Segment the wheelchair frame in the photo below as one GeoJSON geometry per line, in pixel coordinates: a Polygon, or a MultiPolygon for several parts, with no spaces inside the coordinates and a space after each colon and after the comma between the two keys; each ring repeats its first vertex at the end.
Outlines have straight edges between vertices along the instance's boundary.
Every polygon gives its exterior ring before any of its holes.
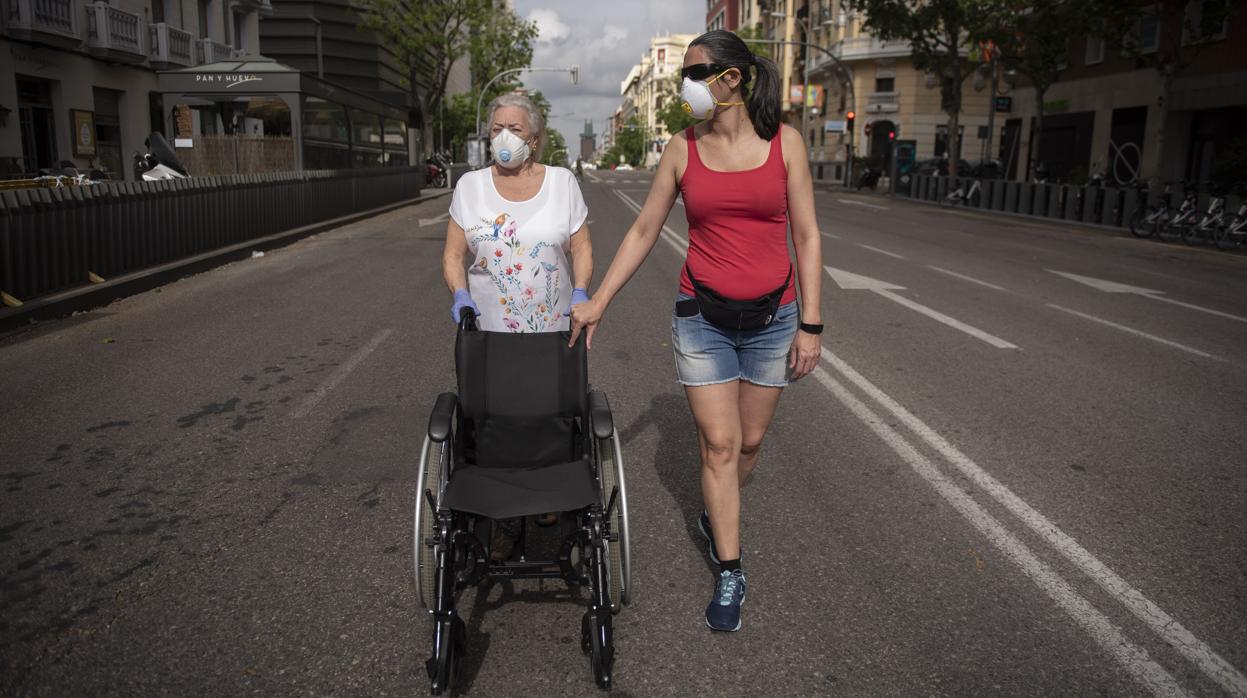
{"type": "Polygon", "coordinates": [[[474,531],[474,523],[483,517],[442,507],[442,496],[454,470],[462,425],[456,393],[446,391],[437,397],[421,452],[413,525],[414,573],[417,595],[434,619],[433,650],[426,664],[431,694],[438,695],[451,686],[466,651],[466,627],[456,610],[457,591],[494,579],[562,579],[573,589],[588,585],[588,605],[581,622],[581,648],[589,658],[598,687],[611,689],[614,656],[613,615],[631,601],[631,558],[623,453],[605,394],[589,388],[588,408],[582,416],[579,436],[585,440],[585,453],[592,468],[598,495],[596,502],[574,512],[578,526],[560,545],[557,559],[513,562],[492,562],[474,531]],[[439,446],[437,459],[428,458],[433,445],[439,446]]]}

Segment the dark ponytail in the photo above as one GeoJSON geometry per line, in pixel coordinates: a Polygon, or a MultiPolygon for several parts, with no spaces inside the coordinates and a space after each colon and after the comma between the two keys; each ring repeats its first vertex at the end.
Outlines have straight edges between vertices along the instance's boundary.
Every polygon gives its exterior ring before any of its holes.
{"type": "Polygon", "coordinates": [[[780,126],[781,84],[779,72],[775,63],[766,57],[754,55],[743,40],[735,33],[724,30],[714,30],[703,34],[689,44],[689,48],[701,45],[712,62],[727,68],[737,68],[742,76],[742,92],[745,98],[747,112],[758,136],[768,142],[777,135],[780,126]],[[756,69],[756,82],[750,87],[751,67],[756,69]]]}

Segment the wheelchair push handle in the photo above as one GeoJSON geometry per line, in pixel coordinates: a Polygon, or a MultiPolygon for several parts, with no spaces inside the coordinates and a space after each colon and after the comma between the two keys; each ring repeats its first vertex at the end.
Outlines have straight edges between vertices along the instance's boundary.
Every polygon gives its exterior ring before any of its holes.
{"type": "Polygon", "coordinates": [[[473,331],[477,330],[476,314],[471,307],[462,307],[460,311],[459,329],[462,331],[473,331]]]}

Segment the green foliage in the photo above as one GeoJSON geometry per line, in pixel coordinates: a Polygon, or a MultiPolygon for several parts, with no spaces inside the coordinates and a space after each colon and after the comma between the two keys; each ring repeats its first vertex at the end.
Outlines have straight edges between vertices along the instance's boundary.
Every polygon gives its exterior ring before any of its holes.
{"type": "Polygon", "coordinates": [[[442,147],[451,151],[453,161],[460,162],[466,159],[465,143],[475,126],[475,100],[469,93],[448,96],[439,112],[433,115],[433,136],[435,140],[445,137],[445,141],[442,147]]]}
{"type": "MultiPolygon", "coordinates": [[[[395,54],[405,84],[416,99],[426,119],[438,119],[451,67],[460,59],[469,55],[474,64],[474,75],[482,75],[476,66],[499,71],[514,67],[525,67],[531,63],[532,46],[537,34],[536,26],[499,7],[495,0],[443,0],[432,2],[401,0],[357,0],[361,29],[375,33],[383,44],[395,54]]],[[[499,91],[504,91],[515,85],[500,81],[499,91]]],[[[452,141],[460,136],[456,127],[456,134],[447,133],[447,140],[452,141]]],[[[482,83],[494,74],[486,73],[482,83]]]]}
{"type": "Polygon", "coordinates": [[[775,60],[772,49],[773,45],[769,44],[756,43],[754,40],[767,38],[764,34],[761,25],[755,25],[739,29],[736,33],[746,44],[750,51],[756,55],[766,57],[775,60]]]}
{"type": "Polygon", "coordinates": [[[626,162],[634,167],[642,165],[645,154],[645,145],[648,138],[646,129],[637,117],[632,117],[620,130],[616,137],[615,145],[621,162],[626,162]]]}
{"type": "Polygon", "coordinates": [[[547,128],[547,139],[543,154],[540,160],[543,164],[564,167],[568,167],[568,151],[564,137],[558,130],[551,128],[547,128]]]}
{"type": "Polygon", "coordinates": [[[621,162],[621,156],[617,146],[613,146],[601,156],[600,163],[601,166],[607,168],[611,168],[617,165],[621,162]]]}
{"type": "Polygon", "coordinates": [[[657,119],[663,123],[668,134],[674,135],[695,124],[697,120],[684,111],[680,94],[682,80],[677,72],[663,88],[662,97],[664,106],[658,110],[657,119]]]}

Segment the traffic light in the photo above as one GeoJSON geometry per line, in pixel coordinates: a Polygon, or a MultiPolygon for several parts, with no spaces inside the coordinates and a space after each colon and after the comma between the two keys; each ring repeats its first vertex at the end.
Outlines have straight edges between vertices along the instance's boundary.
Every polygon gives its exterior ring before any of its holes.
{"type": "Polygon", "coordinates": [[[852,132],[854,127],[855,115],[855,111],[848,111],[846,114],[846,131],[852,132]]]}
{"type": "Polygon", "coordinates": [[[889,131],[888,133],[888,137],[889,141],[891,141],[895,140],[896,135],[896,131],[889,131]]]}

